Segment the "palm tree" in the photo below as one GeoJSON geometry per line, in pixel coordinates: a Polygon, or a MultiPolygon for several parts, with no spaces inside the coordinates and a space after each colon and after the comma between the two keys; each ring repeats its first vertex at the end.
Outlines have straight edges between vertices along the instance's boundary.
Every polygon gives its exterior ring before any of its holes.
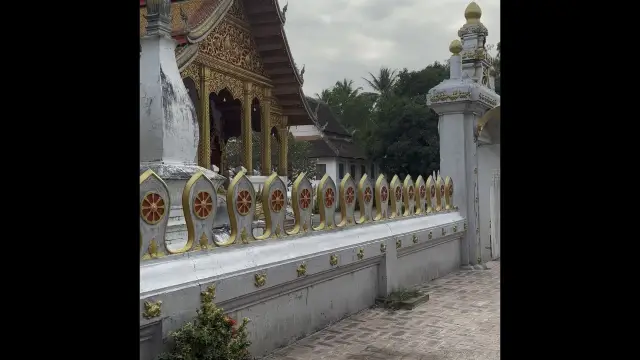
{"type": "Polygon", "coordinates": [[[330,99],[332,95],[330,90],[328,89],[323,89],[320,94],[316,93],[315,95],[316,99],[317,99],[326,103],[329,103],[330,99]]]}
{"type": "Polygon", "coordinates": [[[369,85],[374,91],[381,95],[388,93],[391,91],[397,79],[397,71],[383,66],[379,71],[378,76],[376,76],[371,73],[369,73],[371,80],[363,78],[369,85]]]}
{"type": "Polygon", "coordinates": [[[336,103],[331,105],[335,106],[338,113],[336,114],[340,117],[342,117],[345,106],[353,100],[359,96],[359,91],[362,90],[362,87],[353,88],[353,80],[349,80],[345,78],[341,81],[336,82],[333,88],[332,93],[332,98],[335,99],[336,103]]]}

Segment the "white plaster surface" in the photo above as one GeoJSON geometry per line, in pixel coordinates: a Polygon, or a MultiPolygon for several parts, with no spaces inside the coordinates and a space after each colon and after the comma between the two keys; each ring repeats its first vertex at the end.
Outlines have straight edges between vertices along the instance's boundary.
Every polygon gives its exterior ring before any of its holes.
{"type": "Polygon", "coordinates": [[[140,63],[140,162],[159,162],[179,164],[194,164],[197,154],[197,147],[199,136],[199,131],[195,109],[181,78],[175,58],[175,41],[169,37],[156,35],[141,38],[142,53],[140,63]]]}
{"type": "Polygon", "coordinates": [[[480,237],[480,245],[481,255],[483,262],[491,261],[490,224],[490,188],[492,184],[493,175],[493,171],[500,169],[500,144],[494,145],[483,145],[478,148],[479,171],[478,176],[479,197],[480,237]]]}
{"type": "MultiPolygon", "coordinates": [[[[458,212],[429,216],[418,216],[401,220],[374,222],[369,224],[328,231],[313,232],[308,235],[296,237],[292,236],[276,242],[267,241],[226,248],[217,248],[213,250],[174,256],[167,260],[149,261],[142,264],[140,268],[140,297],[144,298],[189,284],[204,283],[253,271],[273,265],[280,264],[320,254],[327,254],[342,249],[398,235],[406,234],[463,220],[458,212]]],[[[255,290],[251,282],[246,290],[250,292],[255,290]]],[[[219,300],[224,300],[230,296],[220,294],[219,300]]],[[[238,285],[238,296],[243,294],[238,285]]]]}

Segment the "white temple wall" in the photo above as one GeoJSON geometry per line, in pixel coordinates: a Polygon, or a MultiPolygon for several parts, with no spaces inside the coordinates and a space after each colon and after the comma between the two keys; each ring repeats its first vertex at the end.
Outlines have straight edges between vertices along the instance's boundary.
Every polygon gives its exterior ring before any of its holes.
{"type": "Polygon", "coordinates": [[[140,268],[140,306],[143,311],[145,301],[162,301],[162,317],[148,320],[141,318],[140,338],[141,344],[140,360],[150,360],[160,351],[169,333],[194,318],[200,305],[201,293],[214,283],[216,287],[216,304],[232,317],[240,321],[244,316],[251,319],[248,328],[252,355],[261,356],[321,329],[329,324],[373,305],[375,298],[443,275],[458,268],[460,263],[460,238],[465,235],[464,226],[465,220],[457,211],[427,216],[416,216],[395,220],[379,221],[332,231],[311,232],[307,235],[269,241],[256,241],[248,245],[214,249],[207,252],[189,253],[143,262],[140,268]],[[254,284],[256,273],[266,273],[266,283],[259,287],[254,284]],[[307,276],[297,276],[296,270],[302,263],[306,264],[307,276]],[[330,264],[331,254],[339,259],[335,265],[330,264]]]}
{"type": "Polygon", "coordinates": [[[478,147],[478,177],[479,199],[480,236],[480,246],[482,261],[485,262],[491,260],[490,224],[490,188],[492,184],[493,172],[500,169],[500,144],[494,144],[490,145],[482,145],[478,147]]]}

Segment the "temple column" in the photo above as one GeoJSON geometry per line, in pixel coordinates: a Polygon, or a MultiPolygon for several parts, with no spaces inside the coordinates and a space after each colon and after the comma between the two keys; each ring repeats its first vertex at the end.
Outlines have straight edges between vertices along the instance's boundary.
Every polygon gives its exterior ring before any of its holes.
{"type": "Polygon", "coordinates": [[[243,159],[244,164],[243,165],[247,170],[247,175],[253,175],[252,156],[252,128],[251,124],[252,106],[252,100],[251,95],[252,83],[248,82],[244,82],[244,100],[242,106],[243,110],[242,123],[242,138],[244,154],[243,159]]]}
{"type": "Polygon", "coordinates": [[[262,161],[262,175],[269,176],[271,172],[271,88],[265,88],[264,104],[261,104],[262,113],[261,117],[262,121],[261,127],[262,133],[262,147],[261,151],[262,161]]]}
{"type": "Polygon", "coordinates": [[[199,106],[200,124],[200,131],[199,158],[198,160],[199,166],[203,167],[207,169],[211,169],[211,146],[210,127],[211,125],[209,111],[209,90],[208,71],[205,66],[201,65],[199,70],[200,72],[200,102],[199,106]]]}
{"type": "Polygon", "coordinates": [[[288,164],[288,157],[287,159],[288,152],[288,137],[287,116],[282,116],[282,127],[278,129],[279,133],[280,141],[279,171],[278,172],[280,176],[287,176],[288,164]]]}

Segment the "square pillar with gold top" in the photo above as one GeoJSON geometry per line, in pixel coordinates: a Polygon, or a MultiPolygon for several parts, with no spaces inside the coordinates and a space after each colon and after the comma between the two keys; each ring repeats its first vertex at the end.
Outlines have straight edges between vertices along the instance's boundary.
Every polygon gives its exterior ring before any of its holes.
{"type": "Polygon", "coordinates": [[[269,176],[271,172],[271,124],[271,88],[265,89],[264,103],[262,106],[262,114],[261,118],[262,122],[261,126],[262,146],[261,152],[262,160],[261,174],[265,176],[269,176]]]}
{"type": "Polygon", "coordinates": [[[252,156],[252,126],[251,122],[252,108],[251,90],[253,85],[249,82],[244,82],[244,92],[242,108],[243,109],[242,124],[242,139],[244,155],[243,156],[243,165],[247,170],[247,174],[253,175],[252,156]]]}
{"type": "Polygon", "coordinates": [[[200,121],[200,130],[201,128],[198,158],[199,167],[200,166],[211,170],[211,142],[210,131],[209,98],[208,69],[204,66],[200,66],[199,70],[200,74],[200,104],[198,104],[200,121]]]}
{"type": "Polygon", "coordinates": [[[288,157],[287,159],[288,151],[288,137],[287,116],[282,116],[282,121],[281,126],[278,130],[280,139],[280,150],[279,163],[278,174],[282,176],[287,176],[288,168],[288,157]]]}

